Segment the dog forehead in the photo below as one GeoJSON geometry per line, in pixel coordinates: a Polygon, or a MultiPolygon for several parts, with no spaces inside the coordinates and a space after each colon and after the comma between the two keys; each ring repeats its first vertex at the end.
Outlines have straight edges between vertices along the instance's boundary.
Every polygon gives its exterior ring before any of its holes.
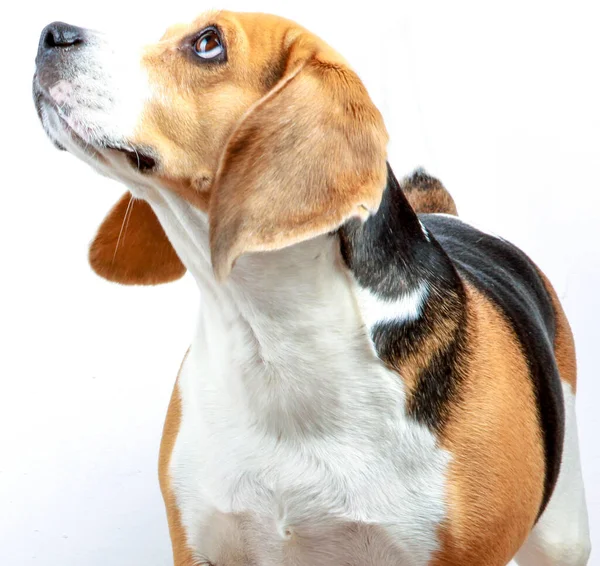
{"type": "Polygon", "coordinates": [[[264,13],[240,12],[233,12],[225,10],[209,10],[184,23],[176,23],[168,27],[160,41],[169,42],[180,39],[198,32],[208,25],[215,25],[223,28],[225,32],[244,35],[249,42],[259,41],[266,42],[275,38],[282,38],[292,29],[302,30],[301,26],[292,21],[279,16],[264,13]]]}
{"type": "Polygon", "coordinates": [[[202,27],[210,24],[214,24],[218,23],[218,20],[224,18],[225,12],[214,10],[210,10],[197,15],[192,18],[188,18],[184,20],[180,20],[176,23],[171,24],[166,30],[161,38],[161,42],[168,42],[180,39],[202,29],[202,27]]]}

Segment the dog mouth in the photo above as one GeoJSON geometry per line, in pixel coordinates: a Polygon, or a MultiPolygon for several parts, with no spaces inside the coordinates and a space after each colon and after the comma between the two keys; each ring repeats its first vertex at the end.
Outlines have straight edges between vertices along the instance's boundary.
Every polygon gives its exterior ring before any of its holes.
{"type": "Polygon", "coordinates": [[[48,120],[48,108],[52,106],[51,102],[40,86],[36,76],[33,85],[33,95],[35,107],[38,117],[46,133],[53,144],[56,148],[62,151],[67,151],[66,147],[57,140],[50,130],[47,122],[48,120]]]}
{"type": "Polygon", "coordinates": [[[69,142],[71,142],[85,153],[96,158],[100,157],[99,151],[105,144],[99,139],[94,139],[98,136],[91,136],[92,132],[74,119],[70,108],[57,104],[41,85],[36,75],[33,82],[33,97],[38,117],[46,133],[54,145],[60,150],[68,151],[69,142]]]}
{"type": "Polygon", "coordinates": [[[81,151],[104,165],[110,165],[105,152],[113,152],[122,154],[131,168],[141,173],[149,173],[157,168],[157,159],[153,151],[149,148],[116,141],[103,137],[94,129],[86,125],[80,120],[73,117],[72,110],[59,106],[41,86],[38,80],[34,79],[33,94],[37,114],[48,136],[58,150],[67,151],[70,141],[81,151]]]}
{"type": "Polygon", "coordinates": [[[123,154],[131,167],[142,173],[147,173],[152,171],[156,168],[157,164],[156,158],[150,155],[150,151],[145,148],[139,148],[131,146],[126,147],[118,146],[112,146],[108,144],[105,149],[116,151],[123,154]]]}

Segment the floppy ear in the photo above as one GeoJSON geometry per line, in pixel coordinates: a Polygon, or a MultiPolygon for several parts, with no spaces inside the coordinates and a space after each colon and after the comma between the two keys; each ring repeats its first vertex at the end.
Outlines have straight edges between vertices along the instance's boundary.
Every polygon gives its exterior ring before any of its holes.
{"type": "Polygon", "coordinates": [[[89,261],[93,270],[102,277],[118,283],[134,285],[152,285],[173,281],[183,276],[186,270],[167,237],[156,216],[147,202],[133,198],[130,193],[126,193],[109,212],[99,228],[89,250],[89,261]]]}
{"type": "Polygon", "coordinates": [[[245,116],[232,134],[221,160],[209,208],[211,256],[216,278],[225,279],[239,256],[247,252],[278,249],[336,229],[353,215],[365,218],[379,206],[386,178],[386,146],[388,138],[382,118],[359,78],[331,48],[312,37],[301,35],[292,43],[284,60],[285,70],[281,79],[245,116]]]}

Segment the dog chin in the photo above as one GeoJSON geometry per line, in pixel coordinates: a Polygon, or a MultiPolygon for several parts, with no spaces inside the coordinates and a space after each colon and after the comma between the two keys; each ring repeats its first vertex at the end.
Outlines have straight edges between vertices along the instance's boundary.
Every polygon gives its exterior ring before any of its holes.
{"type": "Polygon", "coordinates": [[[129,167],[144,172],[153,168],[156,162],[152,156],[143,151],[134,148],[122,140],[115,140],[103,134],[101,128],[82,119],[76,109],[71,108],[66,105],[62,108],[34,79],[33,95],[38,116],[47,135],[51,141],[59,150],[66,151],[85,162],[103,175],[121,180],[119,162],[123,161],[122,156],[129,162],[129,167]]]}
{"type": "Polygon", "coordinates": [[[37,112],[46,133],[54,145],[60,150],[67,151],[90,166],[100,174],[124,183],[130,187],[144,184],[147,179],[146,174],[151,172],[157,167],[157,158],[151,148],[134,146],[126,141],[120,140],[114,140],[107,136],[103,136],[100,128],[93,124],[88,126],[74,111],[66,113],[61,109],[43,92],[36,91],[34,86],[34,96],[37,112]]]}

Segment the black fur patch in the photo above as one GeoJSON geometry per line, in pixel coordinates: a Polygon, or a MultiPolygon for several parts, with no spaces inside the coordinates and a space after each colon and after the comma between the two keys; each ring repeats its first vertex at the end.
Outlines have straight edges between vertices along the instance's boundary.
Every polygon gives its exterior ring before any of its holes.
{"type": "Polygon", "coordinates": [[[411,207],[389,165],[387,184],[378,212],[363,223],[356,219],[350,221],[340,229],[343,257],[361,286],[370,290],[384,298],[393,299],[414,289],[423,281],[431,281],[436,287],[462,287],[458,276],[451,262],[434,239],[429,240],[425,234],[417,216],[411,207]]]}
{"type": "MultiPolygon", "coordinates": [[[[420,317],[414,321],[381,323],[371,329],[372,339],[379,356],[392,368],[396,368],[401,360],[419,351],[427,337],[445,327],[441,346],[432,355],[427,367],[420,368],[415,388],[408,401],[409,414],[436,432],[443,429],[451,409],[461,401],[462,370],[468,349],[465,293],[462,281],[466,279],[494,302],[512,326],[523,348],[536,395],[540,425],[544,441],[545,464],[544,495],[539,514],[543,512],[553,491],[560,467],[564,432],[564,410],[561,385],[553,349],[555,321],[552,303],[536,267],[525,254],[507,242],[482,233],[453,217],[428,214],[416,216],[388,165],[388,180],[379,211],[364,223],[350,221],[339,230],[343,258],[360,286],[383,298],[397,299],[426,282],[429,292],[420,317]],[[424,233],[419,219],[427,229],[424,233]]],[[[422,170],[407,183],[432,182],[422,170]]]]}
{"type": "Polygon", "coordinates": [[[418,351],[427,337],[442,327],[454,329],[451,341],[443,351],[435,353],[429,365],[420,370],[414,392],[408,403],[409,415],[434,430],[440,431],[446,422],[450,407],[459,401],[462,357],[465,350],[465,300],[463,284],[452,264],[435,239],[426,235],[417,217],[408,202],[388,165],[388,182],[379,211],[365,222],[351,221],[340,230],[343,257],[360,286],[385,299],[396,299],[426,284],[428,291],[421,316],[415,321],[378,323],[371,331],[372,339],[379,356],[389,366],[395,369],[399,360],[418,351]]]}
{"type": "Polygon", "coordinates": [[[536,397],[541,430],[543,435],[546,468],[543,501],[540,511],[540,515],[545,508],[554,488],[560,468],[564,434],[564,405],[560,378],[554,354],[555,316],[551,299],[535,265],[523,252],[506,241],[484,234],[455,218],[435,215],[420,215],[421,221],[440,243],[461,275],[490,298],[506,316],[520,341],[529,369],[536,397]]]}
{"type": "Polygon", "coordinates": [[[452,340],[444,347],[435,353],[427,366],[421,369],[418,380],[418,384],[409,402],[409,408],[412,414],[431,428],[437,429],[447,422],[452,406],[448,400],[459,401],[459,387],[462,382],[462,362],[467,349],[464,328],[459,325],[452,340]]]}

